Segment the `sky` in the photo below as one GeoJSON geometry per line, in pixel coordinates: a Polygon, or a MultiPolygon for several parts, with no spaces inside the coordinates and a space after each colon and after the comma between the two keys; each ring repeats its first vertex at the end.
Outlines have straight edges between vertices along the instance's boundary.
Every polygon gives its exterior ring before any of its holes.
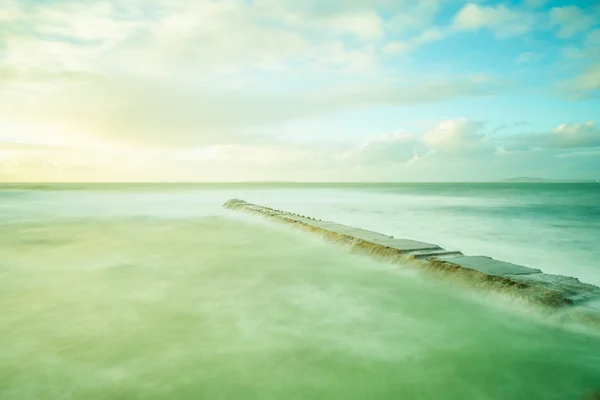
{"type": "Polygon", "coordinates": [[[511,1],[393,0],[0,0],[0,181],[491,181],[523,175],[551,179],[600,179],[600,4],[596,1],[518,0],[511,1]]]}

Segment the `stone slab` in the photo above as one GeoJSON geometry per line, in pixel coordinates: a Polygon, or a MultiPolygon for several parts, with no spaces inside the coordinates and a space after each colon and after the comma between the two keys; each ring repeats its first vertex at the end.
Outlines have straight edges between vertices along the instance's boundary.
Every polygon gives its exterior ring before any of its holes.
{"type": "Polygon", "coordinates": [[[396,249],[402,252],[406,252],[422,250],[443,250],[442,248],[434,244],[406,239],[398,239],[375,232],[335,223],[334,222],[309,219],[305,217],[292,215],[281,215],[285,219],[306,223],[312,226],[332,232],[348,236],[362,240],[378,244],[387,247],[396,249]]]}
{"type": "Polygon", "coordinates": [[[596,304],[600,307],[600,288],[593,285],[580,282],[577,278],[558,275],[553,275],[542,273],[537,274],[519,275],[509,276],[511,280],[552,290],[559,293],[566,298],[576,304],[582,304],[588,302],[596,304]]]}
{"type": "Polygon", "coordinates": [[[473,269],[486,274],[503,277],[518,275],[539,274],[542,270],[530,268],[523,266],[503,261],[496,260],[485,256],[460,256],[451,258],[439,257],[439,258],[459,265],[465,268],[473,269]]]}
{"type": "MultiPolygon", "coordinates": [[[[464,271],[470,270],[477,271],[485,275],[502,278],[504,284],[496,280],[490,285],[485,286],[493,290],[502,290],[513,288],[526,299],[551,307],[562,307],[566,305],[576,305],[575,309],[591,311],[594,319],[600,323],[600,287],[583,283],[576,278],[546,274],[539,270],[483,256],[466,256],[459,252],[448,251],[434,244],[406,239],[398,239],[375,232],[327,221],[320,220],[284,211],[248,203],[242,200],[229,200],[223,206],[227,208],[258,214],[291,224],[301,223],[303,227],[309,226],[322,234],[336,233],[340,242],[347,242],[354,239],[363,241],[369,244],[363,248],[375,255],[385,248],[394,248],[408,260],[419,261],[419,266],[427,265],[446,271],[443,266],[448,263],[459,266],[464,271]],[[442,261],[441,266],[437,261],[442,261]]],[[[474,276],[478,287],[483,282],[474,276]]],[[[391,254],[385,251],[379,254],[391,254]]]]}

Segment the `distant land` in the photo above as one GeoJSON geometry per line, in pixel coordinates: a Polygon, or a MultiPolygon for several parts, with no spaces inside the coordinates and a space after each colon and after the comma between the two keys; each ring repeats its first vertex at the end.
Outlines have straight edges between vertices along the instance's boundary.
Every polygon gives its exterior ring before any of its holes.
{"type": "Polygon", "coordinates": [[[500,182],[598,182],[598,180],[589,179],[585,180],[570,180],[548,179],[544,179],[536,177],[514,177],[506,179],[505,179],[500,182]]]}

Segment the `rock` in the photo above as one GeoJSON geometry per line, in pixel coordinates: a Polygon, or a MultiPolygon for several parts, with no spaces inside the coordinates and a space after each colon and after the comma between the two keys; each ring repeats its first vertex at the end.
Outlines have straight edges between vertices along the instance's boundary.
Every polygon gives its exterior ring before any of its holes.
{"type": "Polygon", "coordinates": [[[258,214],[314,232],[319,233],[331,241],[348,245],[350,249],[370,254],[392,261],[402,262],[403,265],[418,267],[444,277],[468,283],[480,289],[512,293],[532,302],[553,308],[571,307],[600,323],[600,288],[593,285],[582,283],[577,278],[546,274],[539,270],[482,256],[468,256],[456,251],[448,251],[434,244],[406,239],[398,239],[388,235],[303,216],[248,203],[242,200],[232,199],[225,202],[224,207],[236,210],[258,214]]]}

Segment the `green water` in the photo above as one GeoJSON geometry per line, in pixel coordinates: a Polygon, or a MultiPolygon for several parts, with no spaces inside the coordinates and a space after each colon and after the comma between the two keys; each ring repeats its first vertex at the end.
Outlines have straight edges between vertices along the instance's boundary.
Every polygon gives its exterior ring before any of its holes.
{"type": "MultiPolygon", "coordinates": [[[[313,235],[221,209],[222,200],[239,194],[240,188],[165,191],[158,187],[136,190],[0,190],[0,399],[531,399],[577,399],[600,386],[600,333],[591,327],[566,325],[513,299],[475,293],[443,283],[434,282],[412,270],[352,254],[313,235]]],[[[324,214],[336,204],[342,219],[352,206],[365,222],[372,221],[374,213],[358,206],[368,200],[387,213],[379,221],[392,220],[396,200],[368,195],[349,197],[347,192],[318,192],[249,190],[240,197],[274,199],[319,207],[324,214]]],[[[436,198],[441,216],[448,198],[436,198]]],[[[481,211],[473,199],[471,213],[481,211]]]]}
{"type": "Polygon", "coordinates": [[[544,322],[530,314],[505,310],[451,288],[429,282],[400,268],[350,254],[303,233],[261,223],[218,216],[181,219],[122,218],[86,219],[66,218],[50,223],[14,223],[1,226],[0,305],[0,398],[5,399],[323,399],[367,399],[575,399],[590,389],[600,388],[600,338],[588,332],[578,332],[544,322]]]}

